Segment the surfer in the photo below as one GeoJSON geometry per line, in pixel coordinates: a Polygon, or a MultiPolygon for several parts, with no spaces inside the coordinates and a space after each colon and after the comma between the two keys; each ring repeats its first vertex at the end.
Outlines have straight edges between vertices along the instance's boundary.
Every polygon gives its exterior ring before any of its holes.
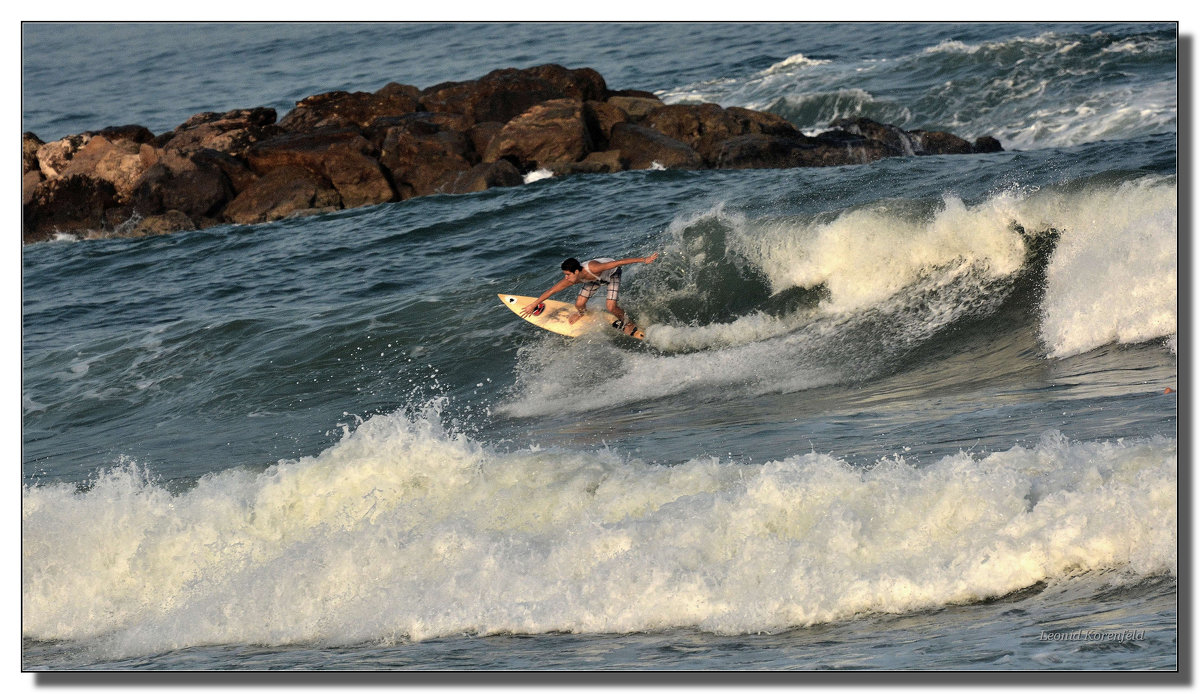
{"type": "Polygon", "coordinates": [[[607,285],[606,302],[606,309],[618,319],[612,325],[626,334],[633,334],[638,328],[631,322],[626,322],[624,312],[618,305],[621,275],[621,266],[637,263],[650,264],[658,257],[658,252],[645,257],[616,260],[609,258],[596,258],[582,263],[575,258],[568,258],[561,265],[564,277],[534,301],[523,308],[520,313],[524,318],[535,314],[539,305],[551,296],[575,284],[583,284],[575,303],[577,313],[569,318],[572,325],[585,314],[587,302],[601,285],[607,285]]]}

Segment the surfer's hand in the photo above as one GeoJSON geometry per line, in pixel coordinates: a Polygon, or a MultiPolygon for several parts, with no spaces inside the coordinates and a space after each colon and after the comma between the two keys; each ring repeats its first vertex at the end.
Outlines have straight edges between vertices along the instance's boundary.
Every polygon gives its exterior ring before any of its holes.
{"type": "Polygon", "coordinates": [[[521,309],[520,314],[523,317],[527,317],[531,316],[539,304],[539,302],[535,302],[525,306],[521,309]]]}
{"type": "Polygon", "coordinates": [[[650,255],[644,258],[643,261],[644,264],[649,264],[653,262],[659,256],[658,252],[655,252],[650,255]]]}

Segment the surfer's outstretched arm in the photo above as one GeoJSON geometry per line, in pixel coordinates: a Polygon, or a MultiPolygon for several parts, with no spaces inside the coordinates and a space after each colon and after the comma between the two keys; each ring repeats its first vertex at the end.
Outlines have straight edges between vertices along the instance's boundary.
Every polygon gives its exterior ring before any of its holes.
{"type": "Polygon", "coordinates": [[[645,257],[634,257],[602,263],[593,262],[592,266],[589,268],[589,272],[596,274],[618,267],[625,265],[640,263],[648,264],[653,262],[658,256],[658,252],[655,252],[650,255],[645,257]]]}
{"type": "Polygon", "coordinates": [[[531,315],[536,307],[551,296],[573,284],[573,282],[565,278],[558,282],[532,302],[521,309],[520,314],[524,317],[531,315]]]}

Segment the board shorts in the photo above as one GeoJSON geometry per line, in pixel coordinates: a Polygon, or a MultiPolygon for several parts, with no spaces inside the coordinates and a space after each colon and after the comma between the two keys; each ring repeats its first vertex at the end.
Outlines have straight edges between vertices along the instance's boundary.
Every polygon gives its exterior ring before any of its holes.
{"type": "Polygon", "coordinates": [[[617,268],[607,281],[603,280],[592,281],[584,284],[578,295],[585,301],[589,300],[595,292],[602,284],[607,285],[607,300],[616,302],[619,294],[621,277],[621,268],[617,268]]]}

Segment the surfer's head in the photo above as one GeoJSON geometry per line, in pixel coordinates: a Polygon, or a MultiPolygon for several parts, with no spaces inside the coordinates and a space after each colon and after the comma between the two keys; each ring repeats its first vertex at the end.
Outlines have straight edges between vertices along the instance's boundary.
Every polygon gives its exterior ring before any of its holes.
{"type": "Polygon", "coordinates": [[[582,264],[575,258],[567,258],[561,265],[564,275],[568,280],[573,282],[577,281],[578,274],[582,269],[582,264]]]}

